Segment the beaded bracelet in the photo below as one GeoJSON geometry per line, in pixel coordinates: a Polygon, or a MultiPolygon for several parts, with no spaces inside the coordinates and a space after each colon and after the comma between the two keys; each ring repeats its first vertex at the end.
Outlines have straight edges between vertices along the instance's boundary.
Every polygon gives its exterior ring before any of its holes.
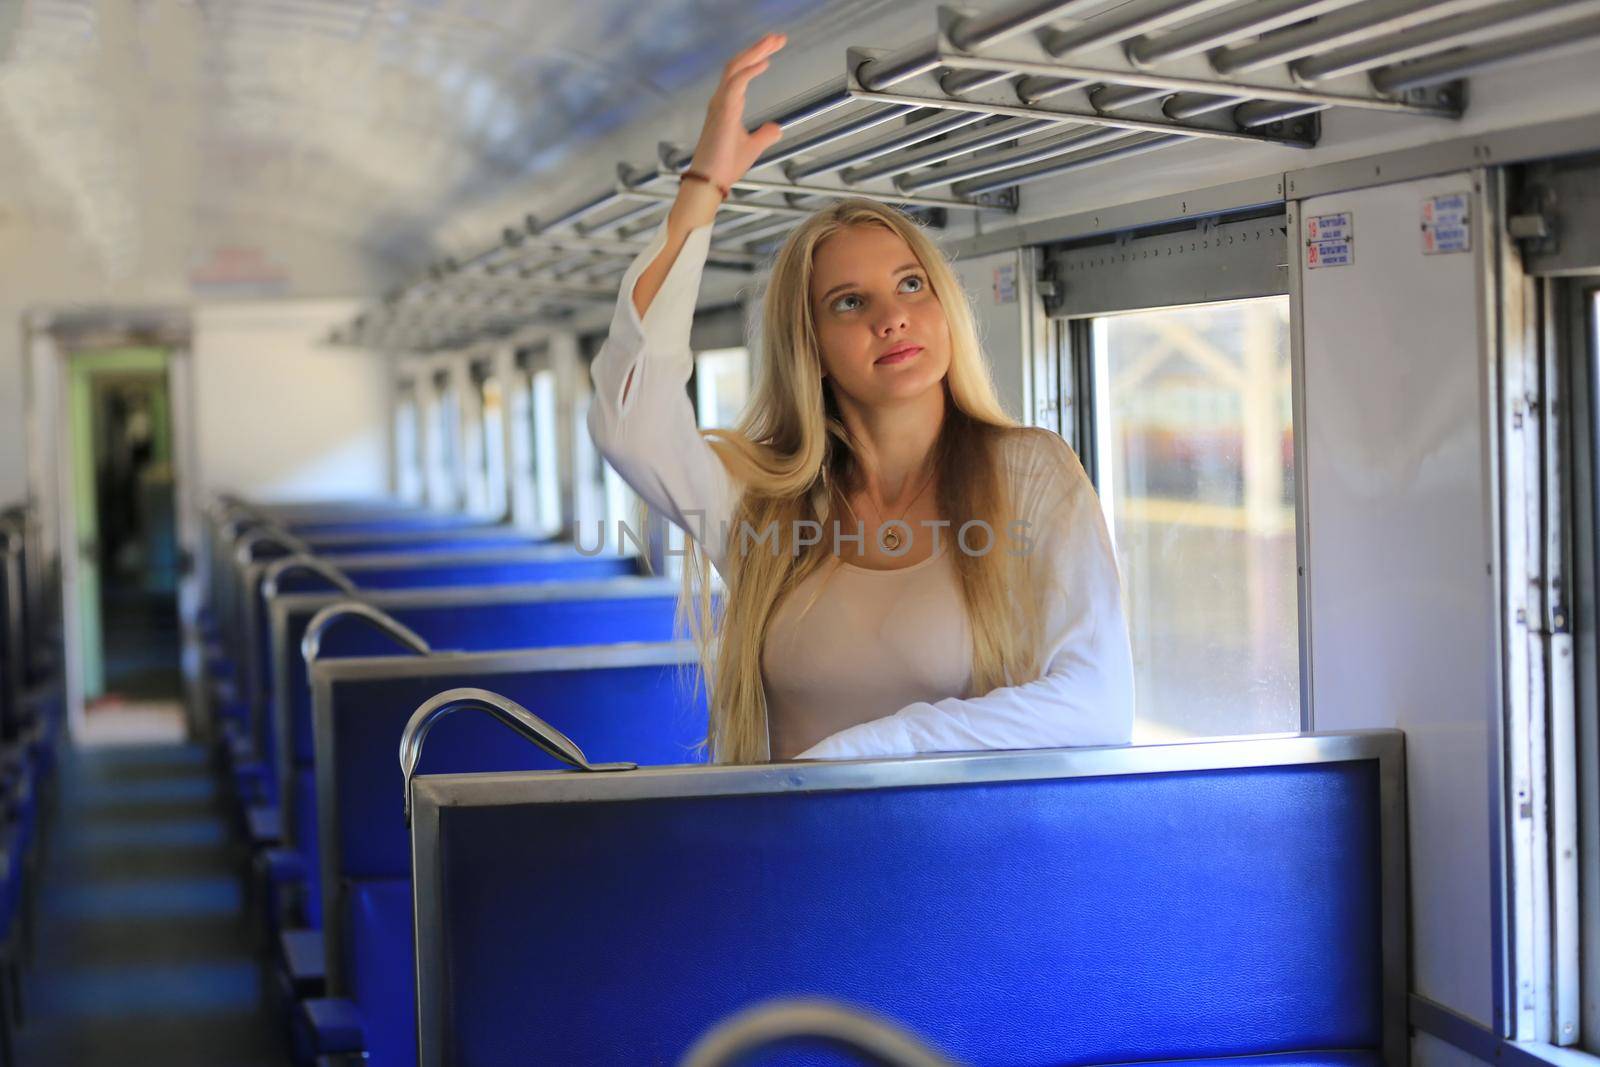
{"type": "Polygon", "coordinates": [[[706,183],[718,191],[723,201],[727,200],[730,194],[730,189],[706,175],[694,170],[685,170],[679,174],[680,185],[683,180],[694,180],[706,183]]]}

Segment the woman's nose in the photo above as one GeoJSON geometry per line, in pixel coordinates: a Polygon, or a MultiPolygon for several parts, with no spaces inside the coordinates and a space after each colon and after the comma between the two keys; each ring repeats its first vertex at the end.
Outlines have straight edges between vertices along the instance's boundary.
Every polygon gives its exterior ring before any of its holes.
{"type": "Polygon", "coordinates": [[[879,337],[888,337],[906,328],[908,324],[908,316],[904,308],[896,301],[883,305],[883,311],[881,316],[875,324],[875,331],[879,337]]]}

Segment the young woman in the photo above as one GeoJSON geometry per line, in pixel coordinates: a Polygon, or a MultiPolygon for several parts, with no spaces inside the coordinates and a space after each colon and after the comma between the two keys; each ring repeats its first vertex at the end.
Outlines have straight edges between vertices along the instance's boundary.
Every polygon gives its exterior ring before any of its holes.
{"type": "Polygon", "coordinates": [[[774,123],[749,134],[742,125],[746,89],[785,41],[771,34],[728,63],[669,216],[624,277],[609,337],[592,368],[596,392],[588,424],[598,448],[636,492],[694,539],[684,581],[709,683],[711,752],[718,761],[868,757],[940,751],[1127,743],[1132,729],[1132,668],[1114,560],[1095,493],[1070,448],[1055,433],[1016,426],[995,398],[970,309],[946,259],[918,226],[893,209],[855,199],[823,209],[795,230],[778,254],[765,294],[760,371],[755,397],[733,430],[699,431],[685,387],[694,365],[688,336],[715,215],[729,188],[781,134],[774,123]],[[719,615],[712,618],[709,565],[726,584],[719,615]]]}

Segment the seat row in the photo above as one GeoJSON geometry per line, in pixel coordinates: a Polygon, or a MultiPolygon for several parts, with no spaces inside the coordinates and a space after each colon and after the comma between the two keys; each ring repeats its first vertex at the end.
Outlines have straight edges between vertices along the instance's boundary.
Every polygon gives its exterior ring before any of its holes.
{"type": "Polygon", "coordinates": [[[633,559],[594,555],[451,517],[372,505],[260,506],[229,499],[212,509],[208,664],[218,727],[217,762],[235,806],[241,865],[277,1011],[300,1064],[678,1063],[718,1023],[775,997],[842,1000],[919,1034],[952,1062],[1047,1064],[1272,1057],[1274,1063],[1367,1064],[1406,1058],[1403,743],[1392,731],[1155,746],[736,767],[705,764],[706,706],[692,645],[674,636],[675,584],[639,573],[633,559]]]}
{"type": "Polygon", "coordinates": [[[0,509],[0,1064],[14,1064],[13,1034],[23,1020],[25,968],[32,960],[41,868],[49,817],[53,812],[64,706],[59,675],[59,632],[49,621],[45,609],[52,599],[40,585],[39,546],[30,513],[21,506],[0,509]]]}

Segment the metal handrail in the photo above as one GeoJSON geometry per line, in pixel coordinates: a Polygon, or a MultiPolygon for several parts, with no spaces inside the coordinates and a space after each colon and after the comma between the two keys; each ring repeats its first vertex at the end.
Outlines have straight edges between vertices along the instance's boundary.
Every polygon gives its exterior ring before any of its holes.
{"type": "Polygon", "coordinates": [[[270,565],[264,574],[263,593],[268,598],[277,597],[279,590],[279,578],[292,570],[304,570],[326,579],[339,590],[353,596],[360,597],[361,591],[345,573],[326,561],[304,553],[296,553],[270,565]]]}
{"type": "Polygon", "coordinates": [[[439,693],[418,707],[406,725],[400,743],[399,756],[404,782],[404,809],[406,824],[411,824],[411,785],[427,733],[438,720],[460,710],[477,710],[487,712],[549,755],[576,770],[586,772],[609,772],[635,769],[637,765],[632,763],[591,763],[575,742],[515,701],[490,691],[476,688],[458,688],[439,693]]]}
{"type": "Polygon", "coordinates": [[[255,546],[264,543],[276,544],[290,553],[310,554],[311,550],[305,542],[278,528],[270,527],[252,530],[244,534],[235,545],[235,560],[241,565],[248,565],[255,561],[251,551],[255,546]]]}
{"type": "Polygon", "coordinates": [[[434,651],[426,640],[394,617],[372,605],[357,601],[341,601],[318,610],[309,622],[301,644],[302,657],[310,665],[320,656],[320,647],[323,636],[333,623],[344,617],[358,617],[366,620],[381,632],[412,652],[426,656],[434,651]]]}
{"type": "MultiPolygon", "coordinates": [[[[1271,0],[1241,6],[1224,0],[1157,0],[1070,23],[1096,6],[1089,0],[1019,0],[979,15],[941,7],[938,32],[891,51],[848,50],[845,72],[751,118],[751,130],[771,121],[788,131],[806,127],[765,152],[720,215],[762,213],[762,221],[729,225],[714,234],[713,255],[756,253],[813,199],[859,195],[908,206],[1016,210],[1016,203],[993,196],[1043,178],[1204,137],[1310,147],[1321,135],[1316,120],[1296,121],[1325,109],[1349,107],[1454,119],[1461,114],[1464,96],[1440,84],[1506,63],[1591,45],[1600,35],[1587,0],[1271,0]],[[987,177],[950,183],[950,197],[929,195],[954,173],[937,165],[942,153],[905,152],[923,140],[917,128],[940,122],[975,125],[987,116],[1016,121],[1018,137],[1030,122],[1113,127],[1160,136],[993,172],[987,177]],[[1318,90],[1318,82],[1368,70],[1366,89],[1318,90]],[[1040,107],[1041,100],[1088,89],[1088,106],[1040,107]],[[838,170],[842,188],[803,184],[806,177],[838,170]],[[894,188],[862,189],[854,183],[904,177],[894,188]],[[1010,91],[979,98],[961,95],[1006,82],[1010,91]],[[910,83],[938,71],[938,93],[910,83]],[[1104,58],[1110,46],[1121,48],[1122,62],[1104,58]],[[1261,80],[1241,76],[1278,67],[1261,80]],[[1129,109],[1154,104],[1152,117],[1129,109]],[[810,154],[843,141],[832,153],[810,154]],[[904,119],[901,128],[874,129],[904,119]]],[[[554,243],[562,230],[580,244],[616,230],[635,237],[656,224],[672,194],[667,182],[689,162],[686,149],[668,145],[659,170],[633,172],[642,180],[617,182],[567,209],[507,230],[501,242],[459,264],[448,260],[433,269],[434,281],[468,272],[495,271],[528,255],[534,238],[554,243]]],[[[416,318],[362,313],[339,342],[432,347],[502,323],[488,307],[452,323],[447,309],[431,308],[416,318]]],[[[617,271],[603,267],[620,242],[608,239],[572,268],[601,287],[617,271]]],[[[974,133],[985,149],[962,164],[988,170],[1008,148],[980,127],[974,133]]],[[[530,294],[509,322],[547,314],[553,306],[530,294]]]]}
{"type": "Polygon", "coordinates": [[[779,1042],[808,1038],[860,1055],[867,1062],[885,1067],[955,1067],[955,1063],[892,1023],[835,1001],[810,998],[772,1001],[737,1013],[713,1028],[692,1045],[681,1062],[681,1067],[728,1067],[779,1042]]]}

